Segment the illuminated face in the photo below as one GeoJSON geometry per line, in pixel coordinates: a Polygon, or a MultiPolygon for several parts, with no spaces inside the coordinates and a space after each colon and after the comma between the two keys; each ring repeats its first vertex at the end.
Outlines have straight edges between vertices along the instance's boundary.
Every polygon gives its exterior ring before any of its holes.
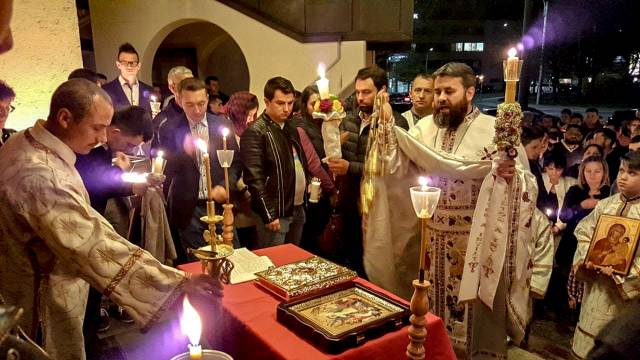
{"type": "Polygon", "coordinates": [[[544,168],[545,172],[547,173],[552,184],[557,184],[559,180],[562,175],[564,169],[560,167],[556,167],[554,164],[550,164],[544,168]]]}
{"type": "Polygon", "coordinates": [[[4,99],[0,100],[0,129],[4,128],[8,117],[10,112],[12,111],[12,105],[11,105],[14,99],[12,98],[6,98],[8,99],[4,99]]]}
{"type": "Polygon", "coordinates": [[[427,79],[422,77],[418,77],[414,79],[411,90],[410,95],[412,102],[413,107],[419,112],[433,112],[434,88],[434,81],[431,79],[427,79]]]}
{"type": "Polygon", "coordinates": [[[200,90],[192,91],[184,90],[180,92],[180,101],[183,109],[189,122],[193,124],[200,122],[204,117],[207,109],[208,103],[208,96],[205,88],[200,90]]]}
{"type": "Polygon", "coordinates": [[[106,132],[107,128],[110,124],[113,116],[113,107],[109,102],[100,97],[94,97],[93,109],[82,119],[74,119],[66,109],[62,109],[58,114],[57,121],[63,132],[63,141],[75,152],[79,154],[87,154],[95,147],[100,144],[106,143],[107,139],[106,132]],[[66,114],[60,114],[66,111],[66,114]]]}
{"type": "Polygon", "coordinates": [[[120,72],[123,78],[128,79],[136,78],[141,66],[138,57],[135,53],[128,53],[124,52],[119,54],[118,59],[116,65],[120,72]]]}
{"type": "Polygon", "coordinates": [[[140,146],[143,142],[143,135],[129,135],[124,132],[120,129],[113,126],[110,126],[107,130],[107,143],[110,149],[114,152],[124,152],[122,153],[133,155],[133,151],[136,147],[140,146]]]}
{"type": "Polygon", "coordinates": [[[544,149],[544,140],[545,139],[541,138],[539,139],[535,139],[531,141],[531,142],[524,146],[527,157],[530,160],[538,160],[541,154],[544,149]]]}
{"type": "Polygon", "coordinates": [[[629,168],[627,162],[623,160],[621,163],[617,179],[617,184],[620,192],[628,197],[634,197],[640,195],[640,172],[629,168]]]}
{"type": "Polygon", "coordinates": [[[274,121],[278,123],[283,123],[288,119],[291,114],[295,98],[294,93],[284,94],[281,90],[277,89],[274,94],[273,99],[269,100],[266,98],[264,99],[265,105],[265,111],[270,118],[274,121]]]}
{"type": "Polygon", "coordinates": [[[314,106],[315,102],[319,100],[319,94],[315,94],[314,92],[309,98],[306,104],[306,107],[307,113],[310,117],[314,111],[314,106]]]}
{"type": "Polygon", "coordinates": [[[462,78],[458,77],[444,76],[439,76],[435,79],[434,90],[434,120],[439,127],[444,128],[457,128],[463,122],[475,93],[475,87],[465,89],[462,82],[462,78]]]}
{"type": "Polygon", "coordinates": [[[583,156],[583,160],[589,157],[594,156],[598,156],[602,157],[603,155],[598,149],[598,148],[594,146],[590,146],[584,151],[583,156]]]}
{"type": "Polygon", "coordinates": [[[364,80],[356,79],[355,88],[355,94],[359,110],[370,115],[373,111],[373,107],[378,90],[375,85],[372,78],[368,78],[364,80]]]}
{"type": "Polygon", "coordinates": [[[636,132],[640,126],[640,119],[633,119],[635,120],[631,120],[628,127],[629,127],[630,133],[633,135],[631,136],[635,135],[636,132]]]}
{"type": "Polygon", "coordinates": [[[584,176],[585,180],[590,187],[598,187],[602,184],[604,177],[604,171],[602,163],[598,162],[590,162],[585,164],[584,169],[584,176]]]}

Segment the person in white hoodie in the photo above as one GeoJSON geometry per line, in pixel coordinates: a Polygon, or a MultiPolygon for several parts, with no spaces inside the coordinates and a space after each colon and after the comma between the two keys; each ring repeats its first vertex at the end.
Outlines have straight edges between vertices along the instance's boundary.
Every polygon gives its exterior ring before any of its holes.
{"type": "Polygon", "coordinates": [[[418,121],[434,113],[434,107],[433,103],[434,95],[434,77],[429,74],[421,73],[416,76],[412,82],[411,89],[409,94],[412,102],[412,108],[401,115],[408,121],[409,129],[416,125],[418,121]]]}

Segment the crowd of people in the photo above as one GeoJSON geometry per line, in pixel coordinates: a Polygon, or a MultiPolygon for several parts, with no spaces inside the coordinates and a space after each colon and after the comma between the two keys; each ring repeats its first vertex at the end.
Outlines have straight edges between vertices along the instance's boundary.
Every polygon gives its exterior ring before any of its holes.
{"type": "MultiPolygon", "coordinates": [[[[123,43],[116,55],[117,77],[111,81],[87,69],[76,69],[53,95],[48,119],[19,134],[5,127],[16,94],[7,83],[0,82],[0,160],[16,162],[15,170],[3,172],[1,195],[11,194],[0,205],[3,215],[21,225],[20,235],[7,224],[0,227],[0,234],[11,234],[15,241],[0,244],[14,255],[4,265],[1,293],[8,300],[36,310],[38,299],[27,302],[36,278],[50,277],[49,293],[42,296],[46,307],[33,311],[28,320],[33,336],[39,320],[43,323],[45,342],[53,355],[64,359],[69,353],[82,352],[82,325],[89,353],[97,332],[108,329],[109,315],[102,295],[111,296],[119,319],[148,326],[172,302],[176,288],[197,293],[219,291],[219,285],[206,278],[188,276],[172,267],[196,260],[187,250],[207,245],[202,234],[208,227],[199,219],[207,213],[206,157],[210,162],[214,201],[220,204],[232,200],[235,216],[234,246],[257,249],[291,242],[351,268],[363,277],[371,275],[365,265],[360,188],[364,172],[376,96],[386,91],[388,80],[385,71],[372,64],[355,73],[355,99],[341,125],[342,159],[326,158],[320,121],[312,116],[319,93],[314,85],[297,90],[287,78],[273,77],[266,82],[263,95],[242,91],[227,95],[222,92],[219,79],[212,75],[200,81],[188,67],[176,66],[167,73],[169,96],[162,100],[159,91],[137,79],[142,63],[134,46],[123,43]],[[158,187],[166,199],[166,219],[174,251],[154,259],[141,250],[140,217],[134,214],[141,196],[158,187]],[[141,159],[153,159],[161,150],[167,160],[163,178],[152,177],[145,183],[127,183],[122,177],[141,159]],[[161,286],[137,290],[123,281],[133,266],[161,286]],[[229,194],[216,149],[223,149],[223,142],[236,153],[229,169],[229,194]],[[123,226],[105,221],[109,201],[119,201],[127,216],[123,226]],[[310,178],[320,178],[322,192],[318,202],[309,202],[310,178]],[[22,176],[27,174],[52,184],[48,190],[22,176]],[[208,145],[209,157],[196,145],[196,139],[208,145]],[[28,251],[33,245],[49,249],[36,255],[28,251]],[[162,101],[161,111],[155,115],[151,103],[162,101]],[[42,244],[30,244],[32,238],[42,238],[42,244]],[[7,268],[12,268],[12,280],[7,282],[7,268]],[[61,325],[74,331],[60,333],[61,325]],[[234,136],[223,137],[224,127],[234,136]]],[[[553,268],[548,290],[537,289],[545,299],[538,306],[562,316],[584,303],[573,351],[583,358],[593,345],[593,337],[615,313],[603,314],[594,326],[596,304],[608,301],[620,307],[626,299],[610,291],[617,285],[630,283],[607,267],[599,268],[583,264],[597,220],[593,214],[624,212],[617,215],[640,217],[640,152],[640,113],[629,119],[612,119],[605,126],[596,108],[587,108],[585,115],[566,109],[558,117],[525,113],[521,138],[527,160],[526,169],[534,176],[537,189],[536,207],[546,218],[542,228],[548,227],[553,239],[553,268]],[[605,293],[609,300],[594,297],[605,293]]],[[[494,127],[476,122],[479,133],[465,131],[456,140],[456,131],[484,117],[472,103],[475,87],[469,67],[454,64],[433,74],[417,74],[410,89],[412,108],[404,113],[390,112],[394,125],[444,153],[464,156],[465,147],[475,147],[476,135],[494,127]],[[452,101],[456,87],[460,87],[460,100],[452,101]],[[456,84],[435,86],[447,80],[456,84]]],[[[475,316],[456,303],[463,266],[450,265],[442,285],[432,277],[433,286],[446,288],[446,300],[435,300],[435,312],[444,319],[448,330],[465,341],[457,329],[475,316]]],[[[441,183],[449,208],[438,212],[468,211],[447,218],[462,220],[441,224],[443,234],[469,220],[475,205],[456,208],[455,186],[477,193],[479,182],[441,183]]],[[[433,244],[447,240],[446,254],[432,253],[462,265],[470,228],[456,230],[461,244],[449,237],[434,237],[433,244]]],[[[499,165],[498,175],[510,181],[516,175],[514,162],[499,165]]],[[[629,285],[626,296],[638,291],[629,285]]]]}

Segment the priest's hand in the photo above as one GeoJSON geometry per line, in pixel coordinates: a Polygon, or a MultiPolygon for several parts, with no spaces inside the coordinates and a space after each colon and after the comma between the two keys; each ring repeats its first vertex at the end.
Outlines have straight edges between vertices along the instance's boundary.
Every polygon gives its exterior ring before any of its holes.
{"type": "Polygon", "coordinates": [[[503,178],[508,184],[512,180],[515,175],[516,171],[515,164],[515,160],[507,159],[502,159],[504,160],[499,160],[497,169],[496,170],[497,175],[503,178]]]}
{"type": "Polygon", "coordinates": [[[377,96],[381,99],[381,112],[379,115],[379,120],[384,123],[389,122],[393,120],[393,111],[390,105],[389,100],[389,96],[386,90],[379,91],[377,96]]]}
{"type": "Polygon", "coordinates": [[[217,277],[215,278],[209,275],[203,274],[199,274],[195,275],[192,275],[186,282],[184,286],[184,292],[186,296],[193,297],[207,298],[216,297],[221,297],[222,295],[223,286],[217,277]]]}
{"type": "Polygon", "coordinates": [[[346,175],[348,171],[349,167],[349,161],[342,159],[337,159],[331,158],[333,159],[328,159],[328,165],[331,172],[336,175],[346,175]]]}
{"type": "Polygon", "coordinates": [[[227,196],[225,188],[219,185],[216,185],[212,190],[214,200],[219,203],[223,203],[227,201],[227,196]]]}
{"type": "Polygon", "coordinates": [[[274,232],[278,232],[280,230],[280,226],[279,219],[277,219],[268,224],[265,224],[265,227],[269,230],[274,232]]]}

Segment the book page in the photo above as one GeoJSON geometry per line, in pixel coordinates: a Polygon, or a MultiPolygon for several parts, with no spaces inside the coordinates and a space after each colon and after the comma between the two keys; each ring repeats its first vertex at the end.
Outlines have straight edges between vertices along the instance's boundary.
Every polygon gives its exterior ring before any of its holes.
{"type": "Polygon", "coordinates": [[[259,256],[245,248],[238,249],[235,249],[233,254],[229,256],[229,260],[235,265],[232,271],[230,280],[231,284],[236,284],[256,279],[255,273],[266,270],[274,266],[270,259],[265,256],[259,256]]]}

